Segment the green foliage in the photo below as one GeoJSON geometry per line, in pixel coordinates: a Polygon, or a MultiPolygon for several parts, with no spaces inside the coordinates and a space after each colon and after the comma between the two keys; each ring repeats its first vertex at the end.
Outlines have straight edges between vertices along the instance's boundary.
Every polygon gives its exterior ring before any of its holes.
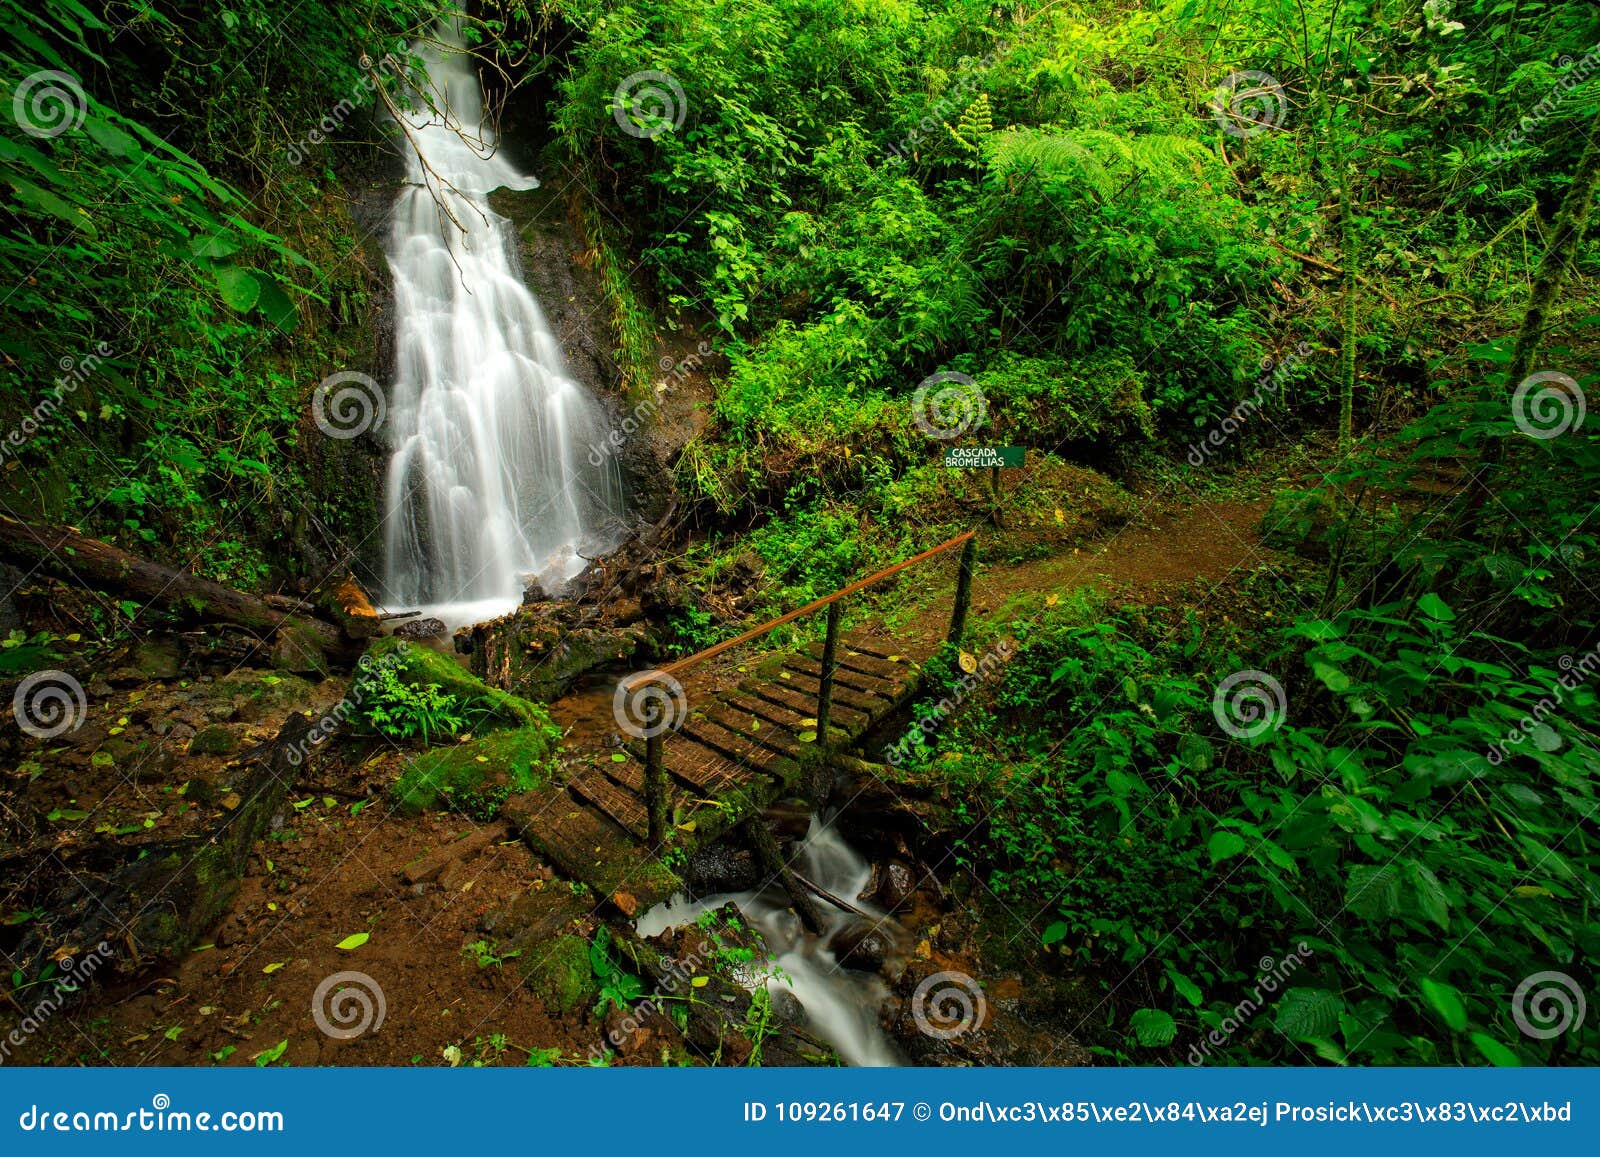
{"type": "Polygon", "coordinates": [[[442,738],[453,737],[467,727],[467,712],[456,696],[445,692],[438,684],[405,682],[396,667],[383,666],[366,678],[359,717],[374,730],[388,738],[405,741],[417,738],[425,745],[442,738]]]}
{"type": "Polygon", "coordinates": [[[599,1001],[595,1010],[597,1016],[603,1016],[608,1007],[624,1012],[644,994],[644,986],[639,977],[627,971],[613,958],[610,948],[610,932],[603,926],[597,929],[589,947],[589,962],[595,981],[599,987],[599,1001]]]}

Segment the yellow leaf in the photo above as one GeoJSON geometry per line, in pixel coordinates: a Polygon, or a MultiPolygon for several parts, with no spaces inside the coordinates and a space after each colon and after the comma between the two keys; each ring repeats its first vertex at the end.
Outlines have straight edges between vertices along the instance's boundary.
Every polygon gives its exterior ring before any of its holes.
{"type": "Polygon", "coordinates": [[[709,982],[709,976],[698,976],[692,978],[691,983],[692,987],[697,988],[702,988],[707,986],[709,982]]]}
{"type": "Polygon", "coordinates": [[[271,963],[265,966],[261,971],[265,974],[270,974],[284,967],[287,962],[280,962],[276,963],[271,963]]]}

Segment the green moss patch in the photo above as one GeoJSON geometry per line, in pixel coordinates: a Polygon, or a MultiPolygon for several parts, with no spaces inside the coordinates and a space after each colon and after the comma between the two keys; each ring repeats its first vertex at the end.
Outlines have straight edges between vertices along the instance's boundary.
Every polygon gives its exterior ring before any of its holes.
{"type": "Polygon", "coordinates": [[[451,658],[432,649],[392,637],[385,637],[374,641],[367,654],[372,666],[394,661],[391,657],[398,653],[404,655],[397,672],[402,682],[415,686],[432,684],[456,698],[462,705],[479,704],[487,710],[487,716],[476,721],[477,727],[492,726],[521,728],[548,726],[549,716],[541,706],[489,685],[472,674],[451,658]]]}
{"type": "Polygon", "coordinates": [[[529,986],[550,1010],[568,1014],[588,1006],[596,1000],[599,991],[590,961],[588,943],[583,937],[576,935],[563,935],[522,959],[522,973],[529,986]]]}
{"type": "Polygon", "coordinates": [[[398,810],[413,813],[432,808],[449,808],[480,819],[493,818],[508,795],[534,790],[550,782],[559,731],[546,723],[497,733],[451,747],[431,750],[412,759],[392,788],[398,810]]]}

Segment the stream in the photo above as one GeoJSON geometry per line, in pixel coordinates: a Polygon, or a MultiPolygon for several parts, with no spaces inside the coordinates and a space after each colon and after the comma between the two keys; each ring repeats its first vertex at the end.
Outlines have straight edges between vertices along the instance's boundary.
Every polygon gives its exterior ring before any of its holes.
{"type": "Polygon", "coordinates": [[[616,545],[624,501],[621,474],[613,455],[592,465],[589,450],[607,437],[606,410],[568,372],[563,351],[522,275],[516,229],[488,205],[494,189],[529,190],[540,184],[501,155],[485,119],[479,81],[454,26],[416,48],[427,69],[426,101],[403,114],[408,177],[395,206],[386,249],[395,291],[396,366],[389,408],[393,449],[385,490],[385,596],[392,605],[419,609],[453,627],[502,615],[518,607],[529,579],[565,580],[580,572],[590,557],[616,545]]]}
{"type": "MultiPolygon", "coordinates": [[[[679,896],[644,913],[636,922],[636,932],[645,938],[694,921],[701,913],[733,903],[764,939],[772,959],[773,976],[763,981],[774,996],[787,989],[805,1009],[805,1028],[832,1045],[847,1064],[857,1066],[899,1066],[906,1062],[879,1023],[878,1014],[891,992],[880,976],[839,966],[827,944],[834,934],[859,918],[820,901],[825,926],[821,937],[805,933],[782,888],[775,884],[765,890],[713,895],[698,899],[679,896]]],[[[854,898],[868,885],[871,865],[845,841],[834,826],[813,816],[800,850],[799,871],[822,888],[885,920],[883,913],[854,898]]]]}

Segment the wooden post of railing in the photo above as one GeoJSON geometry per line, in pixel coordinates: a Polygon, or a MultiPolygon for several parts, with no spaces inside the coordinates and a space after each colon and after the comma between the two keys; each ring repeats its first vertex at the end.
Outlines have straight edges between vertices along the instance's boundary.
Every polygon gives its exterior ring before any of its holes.
{"type": "Polygon", "coordinates": [[[650,715],[647,727],[644,791],[647,811],[648,842],[652,849],[660,849],[667,837],[668,821],[668,794],[664,766],[663,749],[666,712],[666,706],[659,699],[648,700],[650,715]]]}
{"type": "Polygon", "coordinates": [[[963,638],[971,596],[971,588],[975,566],[976,538],[967,539],[960,556],[956,590],[949,634],[950,645],[959,647],[963,638]]]}
{"type": "Polygon", "coordinates": [[[836,652],[840,623],[842,599],[829,604],[827,609],[826,632],[823,651],[817,715],[817,742],[826,746],[829,736],[829,724],[831,712],[831,702],[836,665],[836,652]]]}

